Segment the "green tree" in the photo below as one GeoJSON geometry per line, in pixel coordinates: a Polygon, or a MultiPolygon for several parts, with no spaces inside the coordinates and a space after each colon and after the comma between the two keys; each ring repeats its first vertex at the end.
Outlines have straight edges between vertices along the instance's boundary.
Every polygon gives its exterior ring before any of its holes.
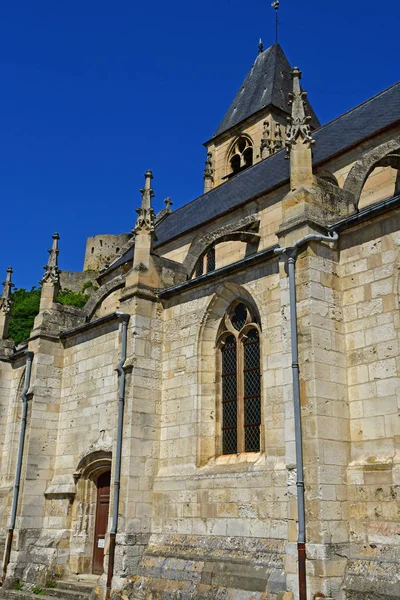
{"type": "Polygon", "coordinates": [[[38,315],[40,303],[40,290],[33,287],[30,291],[23,288],[17,289],[12,293],[12,308],[9,329],[9,337],[13,340],[16,345],[29,338],[30,332],[33,326],[35,316],[38,315]]]}

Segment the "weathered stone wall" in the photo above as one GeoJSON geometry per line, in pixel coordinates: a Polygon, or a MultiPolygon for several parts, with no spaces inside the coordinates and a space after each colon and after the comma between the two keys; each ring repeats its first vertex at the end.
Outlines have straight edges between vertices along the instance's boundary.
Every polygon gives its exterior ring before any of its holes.
{"type": "MultiPolygon", "coordinates": [[[[71,290],[75,292],[83,292],[83,286],[89,282],[94,284],[98,273],[90,271],[86,272],[75,272],[62,270],[60,273],[60,285],[61,289],[67,289],[71,290]]],[[[86,293],[90,293],[91,288],[86,289],[86,293]]]]}
{"type": "Polygon", "coordinates": [[[347,596],[359,600],[368,591],[372,597],[398,597],[400,588],[394,585],[400,556],[398,550],[400,503],[400,456],[399,451],[400,429],[399,409],[400,387],[399,338],[399,301],[400,213],[396,212],[351,231],[341,239],[341,270],[344,299],[344,315],[347,351],[351,442],[347,478],[349,499],[350,559],[346,581],[347,596]]]}
{"type": "Polygon", "coordinates": [[[89,270],[99,271],[104,265],[106,263],[110,262],[114,257],[122,248],[131,237],[131,234],[122,234],[118,235],[106,234],[101,234],[87,238],[84,262],[84,271],[91,271],[89,270]]]}
{"type": "Polygon", "coordinates": [[[15,364],[0,361],[0,556],[2,556],[7,528],[9,522],[13,484],[15,476],[15,468],[20,428],[21,406],[20,394],[23,386],[24,370],[23,364],[26,360],[22,359],[15,364]]]}

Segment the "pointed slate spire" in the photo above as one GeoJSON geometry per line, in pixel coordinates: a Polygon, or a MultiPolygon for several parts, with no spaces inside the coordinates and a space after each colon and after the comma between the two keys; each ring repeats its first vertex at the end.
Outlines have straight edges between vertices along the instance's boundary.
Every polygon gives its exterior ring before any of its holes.
{"type": "Polygon", "coordinates": [[[299,137],[301,137],[304,143],[312,145],[316,143],[312,136],[310,125],[312,118],[311,116],[307,116],[305,111],[306,103],[307,93],[301,90],[300,81],[302,77],[302,73],[296,66],[291,72],[293,83],[293,91],[289,95],[289,103],[292,107],[291,115],[288,119],[288,124],[286,138],[286,145],[288,155],[299,137]]]}
{"type": "Polygon", "coordinates": [[[58,285],[60,281],[60,272],[58,266],[58,255],[59,253],[58,242],[60,238],[59,234],[57,232],[53,234],[52,239],[53,239],[52,248],[48,250],[49,256],[48,263],[43,267],[45,272],[40,282],[42,284],[49,283],[53,285],[58,285]]]}
{"type": "Polygon", "coordinates": [[[155,226],[155,214],[153,209],[151,206],[151,201],[154,196],[154,192],[151,186],[151,181],[153,178],[152,170],[147,170],[145,174],[145,187],[141,189],[142,199],[141,207],[136,210],[138,216],[136,224],[133,230],[133,232],[137,235],[142,232],[154,232],[155,226]]]}
{"type": "MultiPolygon", "coordinates": [[[[277,109],[290,116],[290,109],[287,102],[288,94],[292,91],[293,85],[291,74],[291,67],[280,45],[277,43],[258,54],[252,66],[212,139],[217,137],[264,109],[277,109]]],[[[319,121],[307,100],[307,111],[312,117],[311,125],[314,129],[319,126],[319,121]]]]}
{"type": "Polygon", "coordinates": [[[4,288],[0,300],[0,339],[2,340],[7,338],[8,332],[9,322],[11,315],[12,302],[11,299],[11,291],[14,286],[12,282],[11,278],[13,271],[10,266],[7,270],[6,280],[3,284],[4,288]]]}

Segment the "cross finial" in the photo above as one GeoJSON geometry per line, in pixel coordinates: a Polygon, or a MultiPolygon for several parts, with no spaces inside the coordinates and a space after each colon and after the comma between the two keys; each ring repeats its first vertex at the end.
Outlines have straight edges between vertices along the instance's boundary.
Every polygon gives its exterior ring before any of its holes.
{"type": "Polygon", "coordinates": [[[264,48],[263,43],[261,38],[260,37],[258,48],[260,55],[264,50],[264,48]]]}
{"type": "Polygon", "coordinates": [[[171,207],[173,204],[170,197],[168,197],[164,200],[164,204],[165,202],[167,212],[171,212],[171,207]]]}
{"type": "Polygon", "coordinates": [[[270,5],[275,9],[276,15],[276,43],[278,43],[279,37],[279,10],[280,0],[276,0],[270,5]]]}

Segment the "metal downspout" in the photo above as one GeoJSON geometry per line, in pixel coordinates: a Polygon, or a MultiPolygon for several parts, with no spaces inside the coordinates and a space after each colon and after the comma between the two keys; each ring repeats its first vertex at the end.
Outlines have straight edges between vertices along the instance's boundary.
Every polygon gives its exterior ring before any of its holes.
{"type": "Polygon", "coordinates": [[[304,476],[303,446],[302,437],[300,390],[300,376],[298,356],[297,302],[296,295],[295,266],[299,247],[310,241],[319,241],[334,242],[338,240],[338,236],[335,232],[330,236],[315,234],[310,234],[297,241],[292,247],[275,249],[275,255],[286,255],[288,267],[290,306],[291,342],[292,364],[292,375],[294,410],[295,432],[297,488],[298,523],[298,537],[297,541],[298,557],[299,600],[307,600],[306,575],[306,530],[305,507],[304,476]]]}
{"type": "Polygon", "coordinates": [[[118,418],[117,437],[114,478],[113,509],[112,523],[110,531],[109,553],[107,577],[107,584],[106,599],[108,600],[110,596],[114,567],[116,536],[118,525],[118,518],[120,490],[121,457],[122,453],[123,426],[124,412],[126,375],[123,367],[127,356],[127,328],[130,317],[130,315],[122,313],[117,313],[122,325],[122,333],[121,358],[116,368],[119,375],[119,399],[118,418]]]}
{"type": "Polygon", "coordinates": [[[24,387],[21,394],[22,406],[21,426],[20,433],[17,460],[16,470],[12,502],[10,522],[8,529],[3,565],[1,584],[2,586],[6,577],[8,565],[10,560],[11,550],[15,526],[20,487],[21,474],[26,430],[28,403],[27,394],[30,386],[32,365],[34,353],[26,350],[25,354],[27,359],[26,366],[24,387]]]}

